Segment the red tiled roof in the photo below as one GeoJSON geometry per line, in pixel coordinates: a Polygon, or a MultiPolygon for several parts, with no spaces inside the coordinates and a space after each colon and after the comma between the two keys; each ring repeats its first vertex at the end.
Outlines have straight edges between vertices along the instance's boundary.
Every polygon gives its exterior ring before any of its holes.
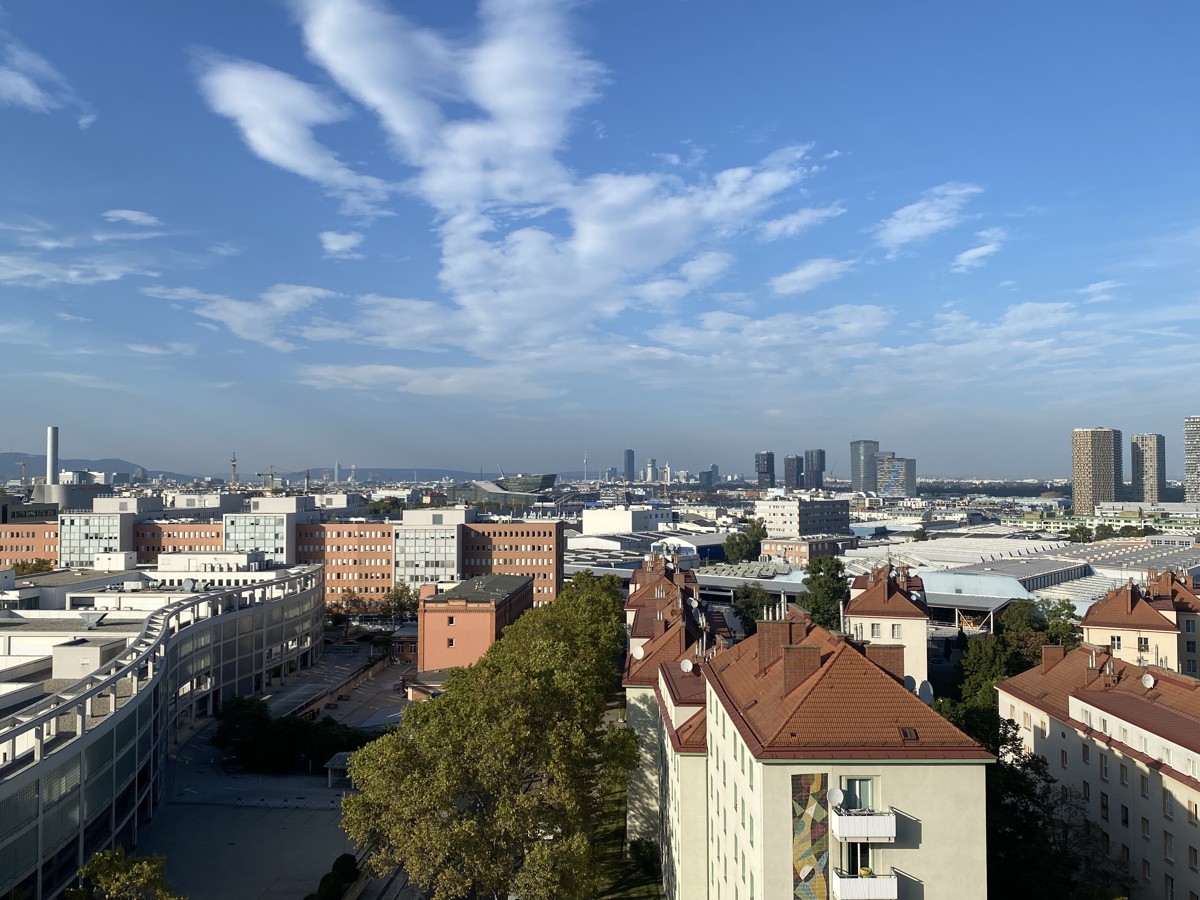
{"type": "Polygon", "coordinates": [[[1152,595],[1147,594],[1137,585],[1130,583],[1118,587],[1096,602],[1086,611],[1081,623],[1083,627],[1107,627],[1169,632],[1179,632],[1179,627],[1165,617],[1156,606],[1162,606],[1167,609],[1171,608],[1169,604],[1156,604],[1152,595]]]}
{"type": "Polygon", "coordinates": [[[845,608],[846,615],[855,616],[874,616],[894,618],[929,618],[928,608],[922,599],[913,596],[912,579],[907,579],[909,585],[908,589],[902,588],[896,577],[876,578],[863,592],[849,601],[845,608]]]}
{"type": "Polygon", "coordinates": [[[985,749],[928,707],[843,638],[807,621],[800,623],[760,623],[760,630],[784,626],[788,631],[784,644],[819,647],[819,662],[812,674],[785,693],[784,656],[760,666],[759,649],[768,646],[770,638],[751,638],[705,663],[705,675],[753,754],[760,758],[913,758],[992,759],[985,749]]]}
{"type": "Polygon", "coordinates": [[[677,729],[673,730],[672,743],[675,748],[682,752],[703,752],[707,751],[706,734],[706,711],[702,706],[697,712],[677,729]]]}
{"type": "Polygon", "coordinates": [[[1181,579],[1174,571],[1168,570],[1153,578],[1147,583],[1146,588],[1153,597],[1166,603],[1172,608],[1179,612],[1200,613],[1200,597],[1191,586],[1181,579]]]}

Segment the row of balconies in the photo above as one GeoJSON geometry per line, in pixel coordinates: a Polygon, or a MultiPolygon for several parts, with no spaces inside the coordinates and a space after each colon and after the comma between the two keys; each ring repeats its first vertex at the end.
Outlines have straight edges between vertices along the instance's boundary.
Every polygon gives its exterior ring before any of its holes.
{"type": "MultiPolygon", "coordinates": [[[[851,843],[893,843],[896,838],[896,815],[891,810],[881,811],[870,809],[847,809],[841,806],[834,806],[830,819],[831,832],[839,841],[851,843]]],[[[868,871],[854,873],[834,868],[831,875],[830,889],[834,900],[898,900],[898,878],[894,875],[878,875],[868,871]]]]}

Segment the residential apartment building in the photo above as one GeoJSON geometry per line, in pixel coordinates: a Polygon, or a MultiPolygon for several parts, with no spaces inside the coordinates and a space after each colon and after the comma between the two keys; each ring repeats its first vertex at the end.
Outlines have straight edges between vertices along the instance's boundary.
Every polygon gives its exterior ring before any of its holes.
{"type": "Polygon", "coordinates": [[[900,646],[856,645],[817,626],[793,607],[782,620],[760,622],[758,634],[733,647],[711,637],[711,613],[688,595],[688,582],[659,560],[636,572],[626,610],[632,639],[625,676],[628,722],[642,740],[640,763],[630,780],[628,835],[656,837],[662,852],[664,889],[670,900],[849,898],[985,898],[986,859],[984,772],[990,754],[906,691],[903,679],[904,652],[900,646]]]}
{"type": "Polygon", "coordinates": [[[1130,582],[1115,589],[1089,607],[1081,622],[1084,642],[1107,647],[1115,658],[1140,666],[1151,665],[1173,670],[1194,677],[1200,677],[1200,655],[1196,652],[1200,619],[1200,586],[1192,579],[1185,579],[1170,571],[1160,573],[1151,570],[1146,583],[1141,585],[1130,582]]]}
{"type": "Polygon", "coordinates": [[[486,575],[470,579],[447,591],[420,598],[417,617],[417,667],[420,672],[473,665],[501,637],[503,630],[533,606],[533,582],[532,578],[509,575],[486,575]]]}
{"type": "Polygon", "coordinates": [[[925,702],[930,702],[933,696],[928,677],[928,629],[930,614],[924,599],[923,585],[918,578],[910,578],[906,566],[894,570],[887,566],[867,574],[865,589],[855,593],[845,605],[842,615],[842,631],[858,642],[886,644],[903,648],[904,684],[925,702]]]}
{"type": "Polygon", "coordinates": [[[1112,502],[1123,499],[1123,470],[1122,435],[1119,430],[1107,428],[1079,428],[1074,430],[1072,438],[1072,471],[1073,511],[1075,515],[1091,515],[1098,503],[1112,502]]]}
{"type": "Polygon", "coordinates": [[[795,490],[803,486],[803,458],[794,454],[790,454],[784,458],[784,486],[786,490],[795,490]]]}
{"type": "Polygon", "coordinates": [[[1000,713],[1017,724],[1025,748],[1044,757],[1054,778],[1078,790],[1111,855],[1127,865],[1134,880],[1132,900],[1171,898],[1193,900],[1200,895],[1200,728],[1200,697],[1195,680],[1156,667],[1135,665],[1111,653],[1108,647],[1083,645],[1067,654],[1061,646],[1044,647],[1041,665],[997,684],[1000,713]]]}
{"type": "Polygon", "coordinates": [[[897,457],[890,453],[886,454],[878,453],[876,457],[876,486],[878,495],[886,497],[917,497],[916,460],[912,458],[897,457]]]}
{"type": "Polygon", "coordinates": [[[775,464],[774,452],[770,451],[762,451],[755,454],[755,467],[757,487],[762,490],[776,487],[775,464]]]}
{"type": "Polygon", "coordinates": [[[795,538],[766,538],[761,545],[761,555],[796,565],[805,565],[809,560],[827,556],[839,556],[847,549],[853,549],[857,544],[857,539],[851,535],[842,534],[838,535],[811,535],[795,538]]]}
{"type": "Polygon", "coordinates": [[[1185,502],[1200,503],[1200,416],[1189,416],[1184,419],[1184,464],[1185,486],[1185,502]]]}
{"type": "Polygon", "coordinates": [[[1165,498],[1166,484],[1166,470],[1165,437],[1160,434],[1136,434],[1131,437],[1130,449],[1131,453],[1131,476],[1130,501],[1155,505],[1165,498]]]}
{"type": "Polygon", "coordinates": [[[793,539],[808,535],[825,534],[850,534],[849,501],[817,498],[781,498],[768,500],[758,500],[755,504],[755,517],[763,520],[769,538],[793,539]]]}
{"type": "Polygon", "coordinates": [[[824,449],[810,449],[805,451],[803,472],[805,489],[820,489],[824,487],[823,480],[826,464],[826,455],[824,449]]]}

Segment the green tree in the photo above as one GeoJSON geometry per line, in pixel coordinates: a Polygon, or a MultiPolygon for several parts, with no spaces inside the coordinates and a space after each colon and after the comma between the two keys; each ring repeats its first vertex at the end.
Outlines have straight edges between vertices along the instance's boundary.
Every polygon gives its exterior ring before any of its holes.
{"type": "Polygon", "coordinates": [[[770,594],[758,583],[744,583],[735,589],[732,606],[746,636],[754,634],[757,629],[757,623],[762,617],[764,609],[778,602],[776,597],[770,594]]]}
{"type": "Polygon", "coordinates": [[[1087,526],[1083,524],[1077,524],[1072,527],[1068,533],[1068,538],[1071,542],[1080,543],[1090,543],[1095,539],[1092,530],[1087,526]]]}
{"type": "Polygon", "coordinates": [[[828,629],[841,630],[841,606],[849,600],[849,586],[845,576],[844,565],[839,557],[821,557],[814,559],[810,559],[806,567],[806,575],[803,581],[808,593],[804,603],[814,622],[828,629]]]}
{"type": "Polygon", "coordinates": [[[616,662],[625,640],[620,584],[616,578],[576,574],[553,603],[524,613],[474,666],[452,671],[440,698],[410,707],[396,729],[354,754],[349,772],[361,792],[345,801],[343,825],[356,842],[373,848],[370,862],[378,872],[400,865],[437,900],[505,898],[512,892],[527,900],[584,900],[595,896],[596,880],[593,846],[602,792],[624,778],[636,762],[637,740],[627,728],[605,723],[606,696],[618,674],[616,662]]]}
{"type": "Polygon", "coordinates": [[[1005,677],[1016,674],[1038,664],[1041,659],[1041,648],[1046,642],[1046,622],[1034,601],[1026,599],[1013,599],[999,617],[999,635],[1006,656],[1007,672],[1005,677]]]}
{"type": "Polygon", "coordinates": [[[415,619],[418,607],[418,598],[409,583],[399,583],[383,595],[384,613],[398,620],[415,619]]]}
{"type": "Polygon", "coordinates": [[[369,502],[368,506],[368,510],[371,515],[389,516],[402,514],[405,507],[405,503],[397,497],[387,497],[369,502]]]}
{"type": "Polygon", "coordinates": [[[1102,523],[1095,528],[1093,540],[1098,541],[1107,540],[1118,536],[1118,531],[1110,525],[1106,523],[1102,523]]]}
{"type": "Polygon", "coordinates": [[[974,706],[995,707],[997,702],[994,687],[996,683],[1009,677],[1011,652],[1000,635],[991,634],[971,639],[968,644],[968,649],[960,664],[962,676],[961,694],[963,703],[974,706]]]}
{"type": "Polygon", "coordinates": [[[16,576],[18,577],[48,572],[53,571],[55,567],[51,560],[43,558],[37,558],[31,561],[18,561],[14,563],[12,567],[16,576]]]}
{"type": "Polygon", "coordinates": [[[912,533],[912,540],[915,542],[923,542],[929,539],[928,534],[924,526],[920,526],[912,533]]]}
{"type": "Polygon", "coordinates": [[[171,891],[165,879],[165,859],[160,856],[143,857],[126,856],[124,848],[97,852],[78,873],[82,885],[66,891],[67,900],[186,900],[181,896],[171,891]]]}
{"type": "Polygon", "coordinates": [[[1046,623],[1045,642],[1063,645],[1068,652],[1082,644],[1082,633],[1079,623],[1079,617],[1073,602],[1065,598],[1053,601],[1047,600],[1037,601],[1038,608],[1046,623]]]}
{"type": "Polygon", "coordinates": [[[731,563],[737,563],[745,561],[756,561],[761,553],[761,543],[767,536],[767,531],[762,518],[750,521],[745,531],[731,533],[724,543],[725,560],[731,563]]]}

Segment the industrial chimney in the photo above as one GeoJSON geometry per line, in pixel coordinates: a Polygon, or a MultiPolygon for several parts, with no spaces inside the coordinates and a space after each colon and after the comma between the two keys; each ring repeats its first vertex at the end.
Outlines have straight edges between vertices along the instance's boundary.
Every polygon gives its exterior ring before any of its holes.
{"type": "Polygon", "coordinates": [[[47,426],[46,462],[46,485],[55,485],[59,483],[59,461],[58,426],[47,426]]]}

